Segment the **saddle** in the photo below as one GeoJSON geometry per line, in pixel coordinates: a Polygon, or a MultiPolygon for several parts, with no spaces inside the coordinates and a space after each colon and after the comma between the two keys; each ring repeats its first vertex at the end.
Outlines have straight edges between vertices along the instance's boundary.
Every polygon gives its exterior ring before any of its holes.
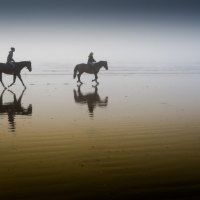
{"type": "Polygon", "coordinates": [[[87,64],[94,73],[95,71],[95,67],[94,69],[95,63],[89,63],[87,64]]]}
{"type": "Polygon", "coordinates": [[[15,68],[15,63],[7,62],[6,64],[7,68],[12,69],[14,70],[15,68]]]}

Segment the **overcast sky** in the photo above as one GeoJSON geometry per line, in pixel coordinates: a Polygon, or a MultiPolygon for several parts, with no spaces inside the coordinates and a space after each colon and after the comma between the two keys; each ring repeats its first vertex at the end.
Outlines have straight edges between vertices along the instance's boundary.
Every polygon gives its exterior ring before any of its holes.
{"type": "Polygon", "coordinates": [[[200,61],[199,57],[200,49],[200,1],[196,0],[123,0],[121,1],[109,0],[18,0],[0,0],[0,20],[1,30],[0,61],[5,62],[10,47],[13,46],[16,48],[15,56],[16,60],[27,60],[47,62],[86,62],[88,54],[93,50],[96,60],[108,60],[112,62],[123,61],[129,62],[140,61],[150,62],[155,61],[200,61]]]}

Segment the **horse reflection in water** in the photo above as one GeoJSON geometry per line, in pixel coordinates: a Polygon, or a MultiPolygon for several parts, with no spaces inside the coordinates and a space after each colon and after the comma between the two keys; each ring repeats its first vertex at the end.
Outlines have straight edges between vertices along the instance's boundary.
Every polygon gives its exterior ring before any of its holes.
{"type": "Polygon", "coordinates": [[[91,93],[83,94],[81,91],[81,85],[78,85],[78,91],[74,90],[74,99],[76,103],[83,104],[87,104],[88,106],[88,110],[90,114],[90,115],[92,118],[94,114],[93,114],[95,107],[99,106],[100,107],[106,107],[108,103],[108,97],[104,97],[106,98],[102,100],[99,95],[98,92],[98,88],[97,86],[93,86],[95,89],[93,93],[89,92],[91,93]]]}
{"type": "Polygon", "coordinates": [[[8,116],[8,121],[10,126],[9,128],[13,133],[16,129],[15,116],[20,115],[32,115],[32,106],[30,103],[29,106],[26,108],[24,108],[21,103],[21,101],[23,97],[24,93],[26,89],[23,90],[19,98],[17,100],[15,93],[10,90],[7,90],[8,91],[13,95],[13,102],[5,103],[3,103],[3,96],[6,90],[7,89],[4,89],[0,97],[0,115],[4,115],[7,114],[8,116]]]}

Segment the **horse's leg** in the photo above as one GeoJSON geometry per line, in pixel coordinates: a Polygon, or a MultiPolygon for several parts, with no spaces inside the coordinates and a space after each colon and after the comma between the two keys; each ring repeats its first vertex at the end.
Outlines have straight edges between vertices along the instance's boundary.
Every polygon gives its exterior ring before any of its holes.
{"type": "Polygon", "coordinates": [[[21,100],[23,96],[26,89],[25,87],[21,94],[19,98],[18,99],[18,104],[19,102],[21,106],[21,100]]]}
{"type": "Polygon", "coordinates": [[[20,74],[17,75],[21,82],[24,87],[26,88],[25,84],[24,84],[20,74]]]}
{"type": "Polygon", "coordinates": [[[3,102],[3,97],[4,93],[6,90],[5,88],[1,94],[0,99],[0,106],[2,106],[3,102]]]}
{"type": "Polygon", "coordinates": [[[10,87],[15,83],[16,79],[16,75],[13,75],[13,83],[12,83],[7,87],[10,87]]]}
{"type": "Polygon", "coordinates": [[[98,77],[96,73],[96,83],[99,84],[98,80],[97,82],[98,77]]]}
{"type": "Polygon", "coordinates": [[[3,87],[6,89],[6,88],[2,80],[2,73],[0,73],[0,81],[3,87]]]}
{"type": "Polygon", "coordinates": [[[96,74],[94,72],[95,79],[91,80],[93,81],[91,82],[96,81],[96,74]]]}
{"type": "Polygon", "coordinates": [[[77,83],[80,82],[80,74],[77,74],[78,79],[77,82],[77,83]]]}
{"type": "Polygon", "coordinates": [[[79,83],[83,84],[80,79],[80,78],[82,74],[83,73],[80,73],[76,76],[78,76],[78,81],[76,82],[81,82],[79,83]]]}
{"type": "Polygon", "coordinates": [[[15,106],[17,103],[17,101],[16,94],[10,90],[8,90],[13,96],[15,106]]]}
{"type": "Polygon", "coordinates": [[[91,81],[95,81],[98,85],[100,83],[97,81],[98,77],[96,73],[93,75],[95,75],[95,79],[91,81]]]}
{"type": "Polygon", "coordinates": [[[81,73],[77,74],[78,79],[77,83],[80,82],[81,82],[80,79],[80,74],[81,73]]]}

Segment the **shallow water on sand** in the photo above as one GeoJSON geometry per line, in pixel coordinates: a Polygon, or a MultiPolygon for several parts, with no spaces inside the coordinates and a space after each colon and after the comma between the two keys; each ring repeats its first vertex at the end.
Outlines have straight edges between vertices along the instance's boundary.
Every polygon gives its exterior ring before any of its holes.
{"type": "MultiPolygon", "coordinates": [[[[0,111],[0,189],[0,199],[141,199],[145,198],[162,199],[200,199],[199,191],[200,187],[200,97],[199,89],[200,81],[200,74],[138,74],[124,75],[102,72],[99,76],[100,85],[94,87],[90,81],[93,77],[89,75],[82,78],[84,84],[78,88],[71,74],[61,75],[23,75],[24,82],[28,85],[25,91],[18,81],[10,90],[3,91],[0,111]]],[[[5,84],[11,81],[10,77],[5,77],[5,84]]]]}

